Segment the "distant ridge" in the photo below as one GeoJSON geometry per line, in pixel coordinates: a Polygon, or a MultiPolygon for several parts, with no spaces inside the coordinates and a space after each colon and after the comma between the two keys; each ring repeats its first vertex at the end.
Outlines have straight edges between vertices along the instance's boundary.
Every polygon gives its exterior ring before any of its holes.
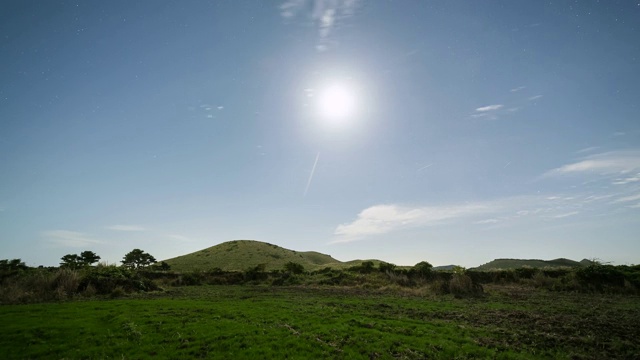
{"type": "Polygon", "coordinates": [[[434,266],[433,269],[435,271],[450,271],[454,269],[458,265],[442,265],[440,266],[434,266]]]}
{"type": "Polygon", "coordinates": [[[218,268],[224,271],[243,271],[264,263],[266,271],[283,269],[284,265],[289,262],[295,262],[303,265],[308,271],[325,267],[342,267],[348,264],[339,261],[328,255],[313,251],[299,252],[287,249],[268,243],[251,240],[234,240],[188,254],[165,260],[165,262],[171,266],[172,270],[180,271],[207,270],[218,268]]]}
{"type": "Polygon", "coordinates": [[[526,259],[497,259],[472,269],[481,271],[486,270],[511,269],[521,268],[524,267],[539,268],[577,267],[586,266],[593,264],[591,260],[584,259],[580,262],[564,258],[560,258],[552,260],[526,259]]]}

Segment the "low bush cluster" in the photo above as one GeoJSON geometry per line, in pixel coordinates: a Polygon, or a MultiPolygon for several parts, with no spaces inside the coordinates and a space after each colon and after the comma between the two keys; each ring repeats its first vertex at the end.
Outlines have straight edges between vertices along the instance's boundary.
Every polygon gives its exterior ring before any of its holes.
{"type": "Polygon", "coordinates": [[[142,273],[129,270],[123,267],[99,265],[95,267],[88,267],[80,269],[73,269],[69,267],[63,267],[56,269],[24,269],[9,276],[4,276],[0,281],[0,303],[4,304],[13,303],[28,303],[65,300],[77,297],[90,297],[98,295],[120,296],[132,292],[159,290],[158,286],[149,278],[142,273]]]}

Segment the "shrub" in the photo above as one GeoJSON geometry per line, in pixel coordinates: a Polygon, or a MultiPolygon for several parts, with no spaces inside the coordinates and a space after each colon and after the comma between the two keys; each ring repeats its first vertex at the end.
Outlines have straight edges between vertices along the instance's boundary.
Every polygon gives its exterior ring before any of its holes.
{"type": "Polygon", "coordinates": [[[538,273],[540,271],[536,268],[528,267],[524,267],[518,268],[514,270],[514,271],[516,275],[519,279],[532,279],[534,275],[538,273]]]}
{"type": "Polygon", "coordinates": [[[433,272],[433,266],[429,263],[425,261],[423,261],[418,263],[412,267],[411,272],[412,275],[426,279],[430,278],[433,272]]]}
{"type": "Polygon", "coordinates": [[[289,261],[289,262],[284,265],[284,269],[288,272],[294,274],[302,274],[305,270],[303,265],[301,264],[289,261]]]}
{"type": "Polygon", "coordinates": [[[251,281],[266,280],[268,277],[268,275],[265,271],[266,265],[264,264],[260,264],[256,266],[248,269],[244,272],[244,280],[247,281],[251,281]]]}
{"type": "Polygon", "coordinates": [[[576,275],[579,280],[586,284],[594,285],[595,287],[600,288],[603,286],[618,286],[623,287],[624,285],[625,277],[623,273],[613,265],[603,265],[595,264],[580,268],[576,270],[576,275]]]}
{"type": "Polygon", "coordinates": [[[395,264],[383,262],[380,262],[378,266],[378,270],[383,273],[387,273],[392,272],[395,270],[396,266],[395,264]]]}
{"type": "Polygon", "coordinates": [[[467,275],[462,274],[462,275],[457,274],[452,277],[449,283],[449,290],[456,298],[460,298],[472,296],[478,296],[483,294],[483,289],[481,285],[473,282],[471,278],[467,275]]]}
{"type": "Polygon", "coordinates": [[[555,283],[555,280],[549,277],[542,272],[537,272],[532,278],[533,283],[535,287],[542,288],[551,289],[555,283]]]}
{"type": "Polygon", "coordinates": [[[196,271],[191,271],[193,272],[186,273],[181,276],[181,281],[182,285],[190,286],[201,285],[204,279],[204,275],[200,272],[196,271]]]}
{"type": "Polygon", "coordinates": [[[429,284],[429,289],[434,293],[440,295],[448,294],[450,292],[449,287],[449,281],[447,280],[438,278],[433,281],[429,284]]]}
{"type": "Polygon", "coordinates": [[[121,286],[116,286],[110,293],[110,297],[112,298],[116,298],[124,296],[126,293],[123,287],[121,286]]]}

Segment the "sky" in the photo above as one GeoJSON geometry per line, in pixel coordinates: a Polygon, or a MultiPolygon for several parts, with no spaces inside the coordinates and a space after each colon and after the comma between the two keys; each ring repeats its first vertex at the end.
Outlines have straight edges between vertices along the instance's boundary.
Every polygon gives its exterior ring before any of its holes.
{"type": "Polygon", "coordinates": [[[358,0],[212,1],[58,1],[4,0],[0,8],[0,259],[20,258],[29,265],[56,266],[63,255],[91,249],[109,263],[117,263],[133,248],[141,248],[161,261],[236,239],[253,239],[300,251],[320,251],[343,261],[374,258],[405,266],[427,261],[435,265],[477,266],[497,258],[595,259],[616,264],[640,264],[640,3],[636,1],[374,1],[358,0]]]}

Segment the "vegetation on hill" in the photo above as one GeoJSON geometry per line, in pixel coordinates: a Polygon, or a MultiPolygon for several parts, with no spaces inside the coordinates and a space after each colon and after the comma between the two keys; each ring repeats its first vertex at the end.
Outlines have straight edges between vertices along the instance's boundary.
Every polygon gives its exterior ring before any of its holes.
{"type": "Polygon", "coordinates": [[[579,262],[563,258],[551,260],[527,259],[497,259],[472,269],[480,271],[497,270],[516,269],[525,267],[536,268],[558,268],[567,267],[571,268],[575,267],[586,266],[593,264],[593,262],[585,259],[579,262]]]}
{"type": "Polygon", "coordinates": [[[218,269],[224,271],[241,271],[261,265],[268,271],[282,269],[284,265],[290,262],[299,263],[306,269],[311,270],[326,267],[339,267],[345,264],[328,255],[313,251],[305,252],[300,252],[287,249],[268,243],[250,240],[237,240],[227,242],[192,253],[165,260],[174,271],[186,271],[218,269]]]}

